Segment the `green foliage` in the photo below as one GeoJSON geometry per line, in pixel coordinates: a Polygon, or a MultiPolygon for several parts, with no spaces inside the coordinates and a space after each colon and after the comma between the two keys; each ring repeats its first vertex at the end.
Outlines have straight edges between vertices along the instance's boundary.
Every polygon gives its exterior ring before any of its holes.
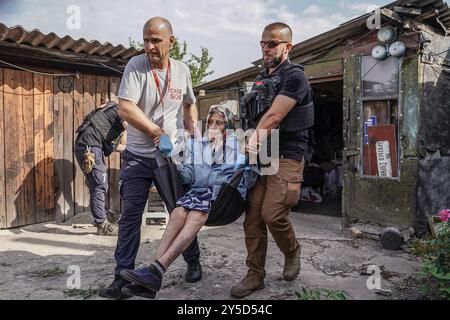
{"type": "Polygon", "coordinates": [[[347,292],[343,291],[333,291],[326,289],[321,289],[317,288],[313,289],[308,289],[304,287],[303,286],[300,292],[296,292],[297,298],[300,300],[347,300],[351,299],[351,297],[347,292]]]}
{"type": "Polygon", "coordinates": [[[87,289],[67,289],[63,291],[66,296],[71,297],[80,297],[84,300],[90,298],[90,297],[98,295],[99,289],[94,289],[90,287],[87,289]]]}
{"type": "Polygon", "coordinates": [[[433,298],[436,296],[443,299],[450,299],[450,230],[447,222],[441,222],[437,227],[438,232],[435,239],[430,237],[420,240],[415,241],[412,245],[412,249],[413,253],[423,258],[421,275],[426,280],[424,285],[421,290],[423,294],[433,298]]]}
{"type": "Polygon", "coordinates": [[[180,42],[179,44],[178,40],[175,40],[174,44],[170,50],[170,57],[171,57],[176,60],[183,61],[187,53],[187,45],[186,41],[183,41],[183,43],[180,47],[180,42]]]}
{"type": "MultiPolygon", "coordinates": [[[[188,47],[186,41],[183,41],[181,45],[178,40],[175,40],[174,44],[170,50],[170,57],[176,60],[182,61],[186,63],[190,70],[192,80],[193,88],[203,83],[205,78],[215,72],[213,70],[209,70],[209,67],[214,58],[209,55],[209,50],[205,47],[201,47],[201,55],[199,56],[192,54],[187,54],[188,47]]],[[[138,50],[142,50],[144,47],[142,42],[138,42],[130,38],[129,37],[129,42],[130,46],[138,50]]]]}
{"type": "Polygon", "coordinates": [[[35,273],[35,275],[41,278],[47,278],[61,275],[66,273],[66,271],[58,267],[54,267],[56,268],[41,270],[35,273]]]}
{"type": "Polygon", "coordinates": [[[202,52],[200,57],[193,54],[192,53],[190,58],[187,64],[190,70],[192,79],[193,86],[195,87],[201,84],[204,78],[212,74],[215,71],[208,71],[209,66],[212,62],[213,58],[209,56],[208,48],[202,47],[200,52],[202,52]]]}

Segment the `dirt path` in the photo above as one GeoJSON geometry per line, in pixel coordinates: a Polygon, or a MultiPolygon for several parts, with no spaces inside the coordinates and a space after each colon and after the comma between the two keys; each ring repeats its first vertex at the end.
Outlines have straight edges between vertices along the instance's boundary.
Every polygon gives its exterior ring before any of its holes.
{"type": "MultiPolygon", "coordinates": [[[[248,299],[296,299],[295,293],[303,286],[309,288],[323,288],[331,290],[345,290],[354,299],[415,299],[419,296],[415,279],[420,267],[415,257],[403,251],[388,251],[383,249],[379,242],[367,239],[354,240],[343,235],[340,218],[292,213],[292,219],[298,239],[302,242],[302,273],[297,281],[290,283],[281,279],[284,258],[270,236],[267,264],[266,288],[251,295],[248,299]],[[383,278],[381,282],[382,288],[392,292],[388,297],[367,289],[367,265],[378,265],[381,269],[383,278]]],[[[101,299],[96,294],[99,288],[109,284],[113,277],[114,260],[113,255],[117,237],[101,237],[93,234],[94,228],[74,229],[71,224],[54,224],[50,223],[20,229],[0,231],[0,299],[101,299]],[[81,290],[67,290],[67,268],[72,265],[79,266],[81,273],[81,290]]],[[[185,264],[181,257],[172,265],[165,277],[158,299],[229,299],[230,287],[245,275],[245,251],[242,219],[235,223],[224,227],[202,229],[199,236],[204,279],[196,284],[184,283],[185,264]]],[[[162,226],[147,226],[142,228],[142,244],[137,260],[138,266],[149,262],[163,233],[162,226]]],[[[82,215],[70,223],[89,223],[89,215],[82,215]]]]}

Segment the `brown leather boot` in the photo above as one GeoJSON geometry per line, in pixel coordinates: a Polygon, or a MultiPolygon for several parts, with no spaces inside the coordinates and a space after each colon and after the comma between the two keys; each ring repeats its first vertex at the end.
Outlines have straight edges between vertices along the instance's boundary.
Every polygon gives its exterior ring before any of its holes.
{"type": "Polygon", "coordinates": [[[289,281],[294,281],[300,273],[301,267],[300,254],[301,256],[301,247],[299,246],[297,250],[295,252],[291,257],[285,257],[285,261],[283,271],[283,276],[284,280],[289,281]]]}
{"type": "Polygon", "coordinates": [[[238,298],[242,298],[249,295],[253,292],[255,291],[264,289],[265,287],[264,279],[262,279],[259,277],[249,272],[243,280],[231,288],[231,295],[234,297],[238,298]]]}

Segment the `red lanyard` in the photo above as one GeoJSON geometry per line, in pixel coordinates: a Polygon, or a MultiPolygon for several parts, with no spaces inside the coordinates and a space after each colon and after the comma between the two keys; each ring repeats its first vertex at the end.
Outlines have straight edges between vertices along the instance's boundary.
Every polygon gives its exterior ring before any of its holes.
{"type": "Polygon", "coordinates": [[[171,82],[171,69],[170,58],[168,62],[167,78],[168,84],[167,89],[164,96],[162,94],[162,89],[160,85],[159,79],[154,69],[150,63],[150,66],[153,76],[157,89],[160,98],[160,102],[158,103],[158,107],[160,103],[164,109],[164,105],[163,102],[165,98],[170,90],[171,82]]]}

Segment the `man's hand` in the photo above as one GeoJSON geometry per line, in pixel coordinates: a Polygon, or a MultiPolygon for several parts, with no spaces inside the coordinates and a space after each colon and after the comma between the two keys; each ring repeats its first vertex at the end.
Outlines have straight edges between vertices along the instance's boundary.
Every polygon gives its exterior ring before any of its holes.
{"type": "MultiPolygon", "coordinates": [[[[127,133],[125,129],[119,137],[118,137],[114,143],[115,147],[115,151],[118,152],[122,153],[126,148],[127,133]]],[[[125,123],[127,122],[122,122],[125,123]]]]}
{"type": "Polygon", "coordinates": [[[165,133],[163,130],[160,130],[157,135],[153,138],[153,143],[154,141],[155,146],[159,147],[160,141],[162,136],[166,134],[165,133]]]}
{"type": "Polygon", "coordinates": [[[164,131],[160,127],[150,120],[138,106],[133,102],[123,99],[119,99],[119,107],[118,111],[120,117],[126,121],[135,128],[153,138],[158,137],[164,134],[164,131]]]}
{"type": "Polygon", "coordinates": [[[245,152],[248,158],[250,159],[251,163],[256,163],[257,156],[260,151],[260,144],[258,140],[258,136],[257,131],[255,131],[249,140],[245,147],[245,152]]]}
{"type": "Polygon", "coordinates": [[[245,153],[251,155],[256,155],[258,154],[260,150],[259,149],[260,147],[258,142],[256,141],[252,141],[250,140],[246,146],[245,149],[245,153]]]}
{"type": "Polygon", "coordinates": [[[154,143],[156,147],[159,147],[160,141],[160,137],[158,136],[159,137],[155,137],[153,140],[154,143]]]}

